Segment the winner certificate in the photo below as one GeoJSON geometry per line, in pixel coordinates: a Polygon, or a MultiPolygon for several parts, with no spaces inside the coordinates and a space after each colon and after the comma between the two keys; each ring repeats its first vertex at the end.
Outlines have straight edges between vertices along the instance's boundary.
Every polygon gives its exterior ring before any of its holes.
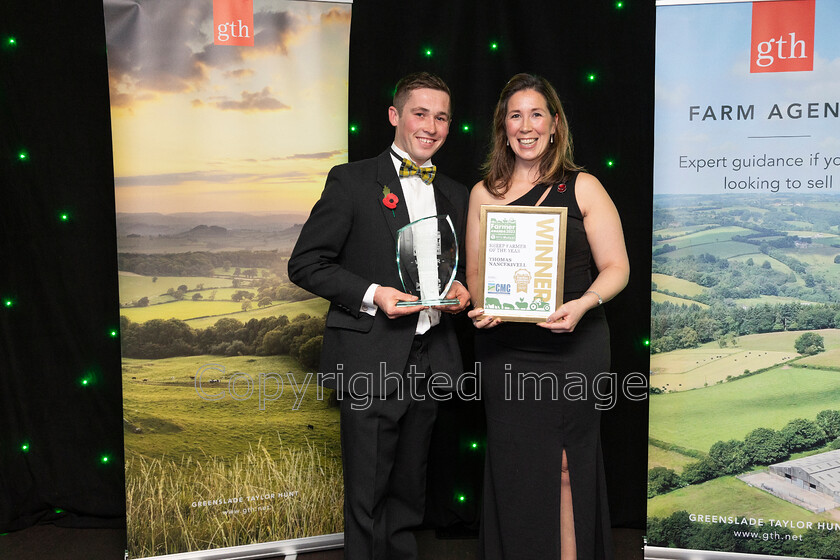
{"type": "Polygon", "coordinates": [[[483,205],[480,210],[479,279],[479,292],[474,306],[485,308],[485,314],[500,318],[505,321],[542,322],[558,307],[562,304],[567,220],[568,209],[564,207],[544,207],[493,205],[483,205]]]}

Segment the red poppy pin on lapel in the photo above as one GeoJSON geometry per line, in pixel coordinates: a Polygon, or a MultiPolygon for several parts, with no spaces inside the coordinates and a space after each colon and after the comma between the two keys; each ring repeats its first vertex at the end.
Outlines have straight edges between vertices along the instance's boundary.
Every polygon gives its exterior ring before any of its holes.
{"type": "Polygon", "coordinates": [[[391,192],[388,186],[384,186],[383,189],[383,197],[382,202],[384,206],[392,210],[392,216],[396,217],[394,210],[399,202],[399,198],[391,192]]]}

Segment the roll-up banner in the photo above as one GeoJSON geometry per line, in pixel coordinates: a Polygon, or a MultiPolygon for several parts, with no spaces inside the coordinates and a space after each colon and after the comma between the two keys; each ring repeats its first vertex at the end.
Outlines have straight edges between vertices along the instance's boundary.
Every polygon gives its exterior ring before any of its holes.
{"type": "Polygon", "coordinates": [[[124,426],[128,542],[126,558],[173,557],[227,558],[311,550],[341,545],[343,495],[337,409],[329,391],[318,390],[314,381],[327,303],[288,282],[286,261],[330,168],[347,160],[347,95],[351,3],[280,0],[104,0],[114,152],[123,366],[124,426]]]}
{"type": "Polygon", "coordinates": [[[840,558],[840,268],[840,2],[833,0],[787,0],[744,2],[657,2],[654,201],[647,558],[840,558]]]}

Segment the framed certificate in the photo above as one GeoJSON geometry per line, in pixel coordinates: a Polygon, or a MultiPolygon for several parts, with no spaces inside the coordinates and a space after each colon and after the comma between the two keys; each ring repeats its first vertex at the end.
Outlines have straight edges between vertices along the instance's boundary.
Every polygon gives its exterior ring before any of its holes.
{"type": "Polygon", "coordinates": [[[485,308],[485,314],[500,318],[505,321],[542,322],[562,303],[565,262],[565,250],[568,208],[562,207],[544,207],[493,205],[483,205],[480,209],[479,276],[479,289],[474,306],[485,308]]]}

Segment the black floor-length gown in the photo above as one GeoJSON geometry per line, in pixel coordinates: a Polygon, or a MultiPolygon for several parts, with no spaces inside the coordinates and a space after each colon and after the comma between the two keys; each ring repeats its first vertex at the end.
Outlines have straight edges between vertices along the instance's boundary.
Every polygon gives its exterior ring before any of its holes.
{"type": "MultiPolygon", "coordinates": [[[[566,450],[570,476],[578,560],[613,559],[607,498],[600,442],[600,409],[609,403],[603,396],[610,386],[607,375],[610,367],[609,331],[602,308],[594,308],[585,314],[572,333],[554,333],[530,323],[509,323],[476,332],[476,359],[482,363],[482,386],[488,432],[480,547],[480,556],[487,560],[560,560],[560,488],[562,451],[566,450]],[[536,394],[534,376],[523,384],[517,381],[519,372],[537,374],[551,372],[556,380],[557,399],[553,398],[550,376],[542,376],[540,399],[536,394]]],[[[539,206],[564,206],[568,208],[564,301],[580,297],[591,284],[591,254],[583,226],[583,219],[575,198],[575,172],[563,183],[550,185],[551,191],[539,206]]],[[[510,205],[535,205],[549,185],[538,185],[510,205]]]]}

